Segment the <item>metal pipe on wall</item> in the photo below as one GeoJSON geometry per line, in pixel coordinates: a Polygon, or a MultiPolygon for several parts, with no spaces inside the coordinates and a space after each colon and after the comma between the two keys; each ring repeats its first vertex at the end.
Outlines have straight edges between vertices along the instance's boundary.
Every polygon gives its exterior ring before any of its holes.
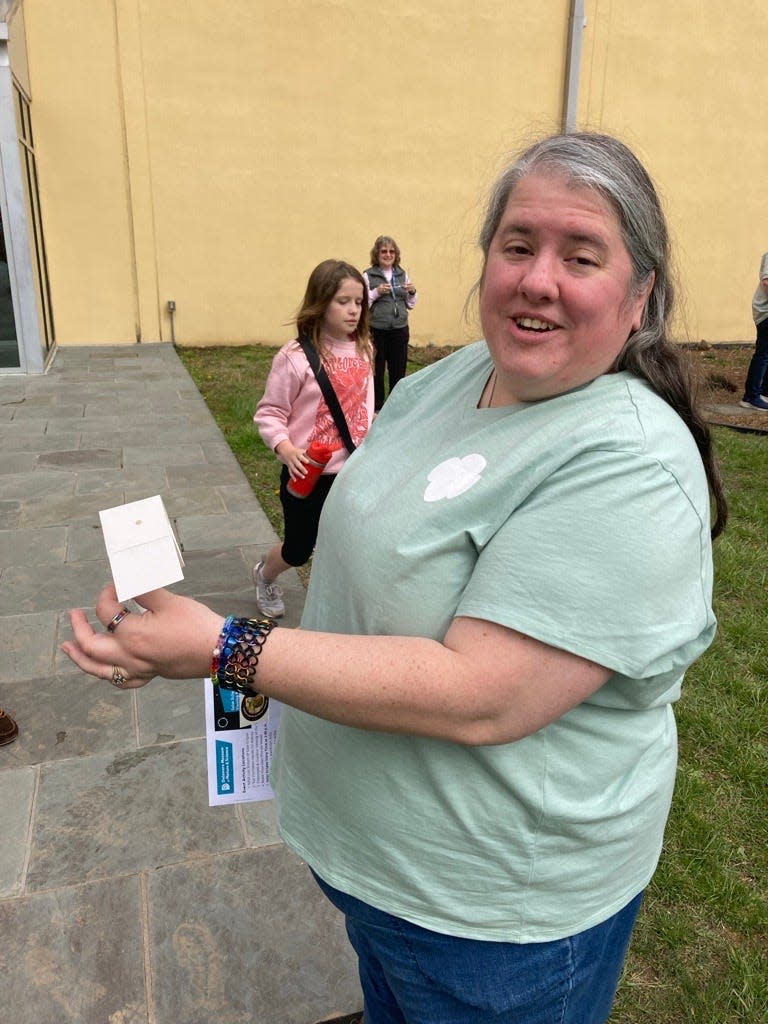
{"type": "Polygon", "coordinates": [[[565,95],[563,125],[563,131],[567,133],[574,132],[577,128],[579,86],[583,32],[586,25],[585,0],[571,0],[571,10],[569,22],[569,32],[568,49],[565,82],[565,95]]]}
{"type": "Polygon", "coordinates": [[[174,319],[176,308],[176,304],[174,300],[167,300],[167,308],[170,320],[171,337],[171,341],[174,346],[176,344],[175,331],[175,323],[174,319]]]}

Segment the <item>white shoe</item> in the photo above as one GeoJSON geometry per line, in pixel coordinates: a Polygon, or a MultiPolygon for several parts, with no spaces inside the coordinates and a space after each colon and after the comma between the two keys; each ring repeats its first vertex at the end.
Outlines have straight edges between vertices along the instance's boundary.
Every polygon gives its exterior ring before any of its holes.
{"type": "Polygon", "coordinates": [[[285,613],[285,608],[280,587],[274,582],[270,583],[265,580],[263,574],[263,559],[252,569],[252,577],[256,592],[256,602],[260,612],[264,615],[273,618],[282,617],[285,613]]]}

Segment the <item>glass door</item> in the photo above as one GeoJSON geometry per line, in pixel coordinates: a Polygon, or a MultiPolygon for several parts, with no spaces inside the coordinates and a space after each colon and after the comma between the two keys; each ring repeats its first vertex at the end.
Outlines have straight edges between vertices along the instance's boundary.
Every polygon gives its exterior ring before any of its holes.
{"type": "Polygon", "coordinates": [[[31,103],[22,6],[20,0],[0,1],[0,241],[0,373],[43,373],[55,351],[55,339],[47,261],[43,230],[31,112],[31,103]]]}
{"type": "Polygon", "coordinates": [[[20,360],[10,280],[10,274],[5,239],[4,226],[0,216],[0,368],[20,368],[20,360]]]}
{"type": "Polygon", "coordinates": [[[41,340],[46,358],[55,343],[55,336],[47,261],[41,214],[37,172],[31,116],[30,102],[14,78],[13,85],[16,102],[17,125],[25,203],[29,236],[32,253],[32,267],[41,340]]]}

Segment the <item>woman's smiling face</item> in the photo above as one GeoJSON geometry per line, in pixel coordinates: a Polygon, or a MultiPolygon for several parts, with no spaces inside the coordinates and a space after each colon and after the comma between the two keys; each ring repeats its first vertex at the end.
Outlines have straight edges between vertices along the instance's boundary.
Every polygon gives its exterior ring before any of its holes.
{"type": "Polygon", "coordinates": [[[396,251],[393,245],[386,243],[378,249],[378,266],[385,268],[389,268],[393,267],[396,259],[396,251]]]}
{"type": "Polygon", "coordinates": [[[632,268],[615,212],[598,193],[583,187],[569,185],[565,177],[556,173],[534,173],[521,179],[510,195],[488,251],[480,292],[480,315],[485,337],[497,371],[494,405],[551,397],[591,381],[610,368],[630,334],[640,326],[644,306],[653,283],[652,276],[640,296],[631,292],[632,268]]]}

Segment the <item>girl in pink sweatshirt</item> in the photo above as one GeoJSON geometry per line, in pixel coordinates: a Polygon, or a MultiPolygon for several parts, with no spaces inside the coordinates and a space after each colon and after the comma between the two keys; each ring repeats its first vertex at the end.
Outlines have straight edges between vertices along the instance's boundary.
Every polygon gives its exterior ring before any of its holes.
{"type": "Polygon", "coordinates": [[[360,272],[346,262],[326,259],[311,272],[303,302],[295,320],[298,338],[282,347],[275,356],[262,397],[253,416],[261,437],[283,464],[280,483],[280,496],[284,517],[284,540],[275,544],[252,570],[260,612],[274,618],[284,615],[284,603],[276,579],[286,569],[306,564],[314,549],[322,507],[336,475],[349,454],[298,339],[307,338],[318,355],[340,404],[354,445],[361,443],[370,425],[374,406],[371,344],[369,338],[365,282],[360,272]],[[332,456],[308,496],[298,498],[290,492],[289,483],[305,478],[310,461],[305,451],[313,440],[332,449],[332,456]]]}

